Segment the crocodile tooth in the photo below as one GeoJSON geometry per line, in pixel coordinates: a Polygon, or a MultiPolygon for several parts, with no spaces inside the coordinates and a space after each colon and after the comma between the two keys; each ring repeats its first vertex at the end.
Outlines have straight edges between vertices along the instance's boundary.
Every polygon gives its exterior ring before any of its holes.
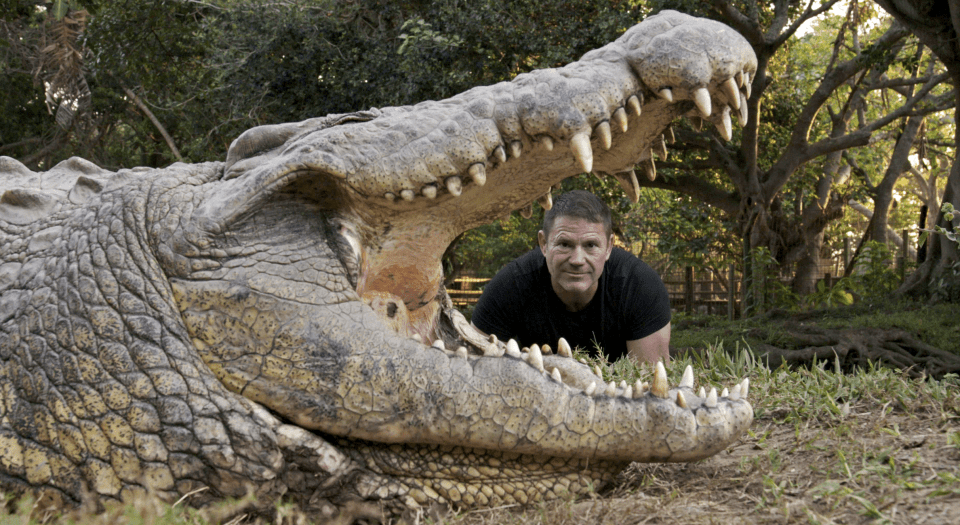
{"type": "Polygon", "coordinates": [[[435,348],[437,348],[443,350],[445,349],[445,345],[443,341],[439,339],[438,339],[433,342],[431,346],[435,348]]]}
{"type": "Polygon", "coordinates": [[[612,120],[618,125],[622,133],[626,133],[629,128],[627,115],[626,111],[622,106],[614,112],[612,116],[612,120]]]}
{"type": "Polygon", "coordinates": [[[741,395],[741,385],[736,383],[731,389],[729,393],[729,399],[734,400],[739,400],[741,395]]]}
{"type": "Polygon", "coordinates": [[[740,110],[740,95],[738,87],[734,78],[731,77],[721,84],[721,88],[728,100],[729,105],[736,110],[740,110]]]}
{"type": "Polygon", "coordinates": [[[609,150],[612,145],[612,136],[611,129],[610,125],[608,121],[602,121],[597,126],[595,130],[599,136],[601,145],[605,150],[609,150]]]}
{"type": "Polygon", "coordinates": [[[427,185],[422,188],[421,193],[426,197],[430,199],[434,199],[437,194],[437,187],[432,185],[427,185]]]}
{"type": "Polygon", "coordinates": [[[506,349],[506,354],[507,354],[513,357],[520,357],[520,350],[518,344],[515,339],[511,339],[507,342],[506,349]]]}
{"type": "Polygon", "coordinates": [[[412,337],[415,341],[422,344],[423,340],[421,335],[419,334],[414,334],[412,337]]]}
{"type": "Polygon", "coordinates": [[[638,398],[642,396],[644,392],[644,385],[639,378],[635,382],[633,395],[634,399],[638,398]]]}
{"type": "Polygon", "coordinates": [[[611,381],[607,386],[607,387],[604,393],[608,396],[613,397],[617,394],[616,393],[617,388],[615,382],[611,381]]]}
{"type": "Polygon", "coordinates": [[[475,184],[479,186],[483,186],[485,184],[486,180],[485,166],[481,163],[477,163],[470,166],[468,170],[469,175],[475,184]]]}
{"type": "Polygon", "coordinates": [[[725,141],[731,140],[732,136],[732,126],[730,116],[730,111],[729,107],[725,107],[721,114],[720,122],[716,124],[718,132],[725,141]]]}
{"type": "Polygon", "coordinates": [[[556,381],[560,383],[562,383],[562,378],[560,373],[558,369],[557,368],[553,368],[551,372],[551,377],[556,381]]]}
{"type": "Polygon", "coordinates": [[[545,371],[543,363],[543,358],[542,353],[538,345],[535,344],[531,346],[529,353],[527,357],[527,362],[532,366],[541,372],[545,371]]]}
{"type": "Polygon", "coordinates": [[[393,193],[391,192],[387,192],[384,194],[384,198],[390,202],[391,202],[395,201],[396,197],[397,196],[393,193]]]}
{"type": "Polygon", "coordinates": [[[541,351],[543,355],[552,355],[552,349],[549,344],[545,344],[541,347],[541,351]]]}
{"type": "Polygon", "coordinates": [[[571,138],[570,147],[577,163],[584,173],[588,173],[592,172],[593,156],[589,135],[586,133],[577,133],[571,138]]]}
{"type": "Polygon", "coordinates": [[[738,86],[738,87],[742,87],[744,84],[744,76],[742,71],[740,71],[736,73],[734,77],[738,86]]]}
{"type": "Polygon", "coordinates": [[[488,345],[484,350],[484,356],[491,357],[501,357],[504,352],[500,346],[496,344],[488,345]]]}
{"type": "Polygon", "coordinates": [[[671,125],[666,127],[664,132],[664,136],[669,144],[675,144],[676,140],[674,132],[671,125]]]}
{"type": "Polygon", "coordinates": [[[720,397],[727,397],[729,396],[729,392],[727,388],[725,387],[724,387],[720,395],[720,397]]]}
{"type": "Polygon", "coordinates": [[[694,130],[698,132],[702,130],[703,123],[703,119],[699,117],[695,116],[691,116],[689,119],[690,123],[694,130]]]}
{"type": "Polygon", "coordinates": [[[692,365],[688,365],[684,370],[683,374],[678,386],[682,388],[688,388],[692,389],[694,385],[694,379],[692,365]]]}
{"type": "Polygon", "coordinates": [[[642,101],[637,95],[633,95],[628,98],[627,103],[628,106],[635,116],[637,117],[641,116],[642,110],[642,101]]]}
{"type": "Polygon", "coordinates": [[[656,396],[662,398],[666,398],[668,394],[668,384],[666,372],[662,361],[657,361],[656,370],[651,388],[651,392],[656,396]]]}
{"type": "Polygon", "coordinates": [[[522,151],[522,143],[519,141],[512,141],[509,145],[510,153],[513,158],[520,158],[522,151]]]}
{"type": "Polygon", "coordinates": [[[749,378],[744,378],[743,382],[741,384],[741,394],[742,398],[746,401],[748,396],[749,384],[749,378]]]}
{"type": "Polygon", "coordinates": [[[590,383],[584,392],[587,396],[593,396],[597,388],[597,384],[595,381],[590,383]]]}
{"type": "Polygon", "coordinates": [[[622,396],[627,399],[632,399],[633,397],[633,387],[629,385],[627,385],[623,391],[623,392],[622,396]]]}
{"type": "Polygon", "coordinates": [[[582,364],[586,365],[587,364],[585,358],[579,358],[578,361],[579,362],[582,364]]]}
{"type": "Polygon", "coordinates": [[[462,193],[462,182],[459,176],[451,176],[446,179],[445,184],[447,189],[449,193],[455,196],[460,196],[462,193]]]}
{"type": "Polygon", "coordinates": [[[405,190],[401,190],[400,195],[402,199],[407,201],[411,201],[413,200],[415,195],[413,191],[409,189],[403,189],[405,190]]]}
{"type": "Polygon", "coordinates": [[[621,389],[625,389],[627,386],[627,384],[625,380],[621,380],[618,386],[621,389]]]}
{"type": "Polygon", "coordinates": [[[670,88],[663,88],[657,93],[659,97],[671,103],[674,102],[672,91],[670,88]]]}
{"type": "Polygon", "coordinates": [[[677,405],[682,408],[688,408],[688,406],[684,396],[682,392],[677,390],[676,395],[676,400],[675,400],[677,405]]]}
{"type": "Polygon", "coordinates": [[[702,399],[706,397],[706,392],[704,387],[702,386],[701,386],[698,392],[698,397],[700,397],[702,399]]]}
{"type": "Polygon", "coordinates": [[[713,408],[717,406],[717,393],[716,388],[712,388],[709,394],[706,398],[704,402],[705,406],[710,407],[708,408],[713,408]]]}
{"type": "Polygon", "coordinates": [[[750,98],[752,86],[750,77],[750,73],[745,71],[743,75],[744,88],[747,98],[750,98]]]}
{"type": "Polygon", "coordinates": [[[489,342],[495,345],[499,344],[498,343],[498,339],[496,335],[494,334],[490,334],[489,338],[489,342]]]}
{"type": "Polygon", "coordinates": [[[558,355],[565,357],[572,358],[572,351],[570,346],[568,342],[562,337],[558,341],[558,346],[557,351],[558,355]]]}
{"type": "Polygon", "coordinates": [[[552,209],[553,204],[552,195],[549,189],[546,194],[538,198],[538,202],[543,210],[548,210],[552,209]]]}
{"type": "Polygon", "coordinates": [[[694,90],[694,101],[700,113],[704,117],[709,117],[712,112],[712,105],[709,93],[705,86],[694,90]]]}
{"type": "Polygon", "coordinates": [[[599,365],[595,365],[593,370],[595,375],[602,378],[602,371],[599,365]]]}
{"type": "Polygon", "coordinates": [[[532,203],[529,203],[520,209],[519,212],[520,216],[526,219],[531,219],[533,212],[532,203]]]}
{"type": "Polygon", "coordinates": [[[468,351],[467,350],[464,346],[459,346],[455,352],[455,356],[459,358],[467,359],[468,355],[468,351]]]}
{"type": "Polygon", "coordinates": [[[738,120],[741,126],[742,127],[746,125],[748,118],[748,112],[747,101],[743,94],[739,94],[742,98],[739,112],[738,113],[738,120]]]}
{"type": "Polygon", "coordinates": [[[540,138],[540,142],[544,147],[548,151],[553,151],[554,145],[553,139],[548,136],[544,136],[540,138]]]}
{"type": "Polygon", "coordinates": [[[654,160],[652,156],[640,164],[643,166],[644,172],[648,180],[653,181],[656,179],[656,169],[654,160]]]}
{"type": "Polygon", "coordinates": [[[506,152],[502,146],[498,145],[493,151],[493,155],[500,164],[504,163],[507,159],[506,152]]]}
{"type": "Polygon", "coordinates": [[[660,159],[665,161],[668,157],[668,153],[665,140],[665,136],[661,135],[658,145],[657,155],[660,159]]]}
{"type": "Polygon", "coordinates": [[[635,204],[639,202],[639,183],[637,179],[635,171],[632,169],[623,171],[612,174],[617,180],[627,197],[635,204]]]}

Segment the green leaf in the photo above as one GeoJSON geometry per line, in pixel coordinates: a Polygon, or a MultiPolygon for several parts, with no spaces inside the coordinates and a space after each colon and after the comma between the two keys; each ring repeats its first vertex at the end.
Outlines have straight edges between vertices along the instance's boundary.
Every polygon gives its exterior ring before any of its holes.
{"type": "Polygon", "coordinates": [[[52,14],[56,20],[60,20],[64,18],[68,12],[70,8],[68,0],[54,0],[53,5],[52,14]]]}

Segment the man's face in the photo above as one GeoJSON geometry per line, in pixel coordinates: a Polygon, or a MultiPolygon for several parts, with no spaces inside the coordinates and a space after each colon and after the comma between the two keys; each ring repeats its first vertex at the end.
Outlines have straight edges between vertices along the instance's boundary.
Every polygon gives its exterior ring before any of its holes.
{"type": "Polygon", "coordinates": [[[612,235],[608,236],[602,224],[591,222],[581,218],[560,216],[556,218],[548,236],[542,230],[538,234],[539,244],[544,255],[554,291],[569,309],[576,311],[583,308],[592,298],[598,287],[598,282],[612,249],[612,235]]]}

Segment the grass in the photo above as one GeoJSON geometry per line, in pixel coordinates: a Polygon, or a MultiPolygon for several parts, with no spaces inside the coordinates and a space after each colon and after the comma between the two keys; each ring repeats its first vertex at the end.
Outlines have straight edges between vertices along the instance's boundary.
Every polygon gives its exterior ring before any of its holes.
{"type": "MultiPolygon", "coordinates": [[[[614,485],[584,498],[502,508],[454,511],[444,516],[412,514],[405,522],[462,525],[502,524],[657,523],[723,524],[728,523],[960,523],[960,378],[950,374],[939,380],[911,378],[899,370],[871,367],[843,375],[831,362],[820,362],[809,368],[771,370],[756,362],[746,350],[744,333],[761,327],[718,323],[714,326],[694,326],[716,336],[701,352],[688,354],[668,367],[671,384],[678,382],[684,366],[691,364],[697,372],[697,386],[730,386],[744,377],[751,377],[750,398],[755,410],[755,424],[741,440],[712,458],[690,464],[633,464],[620,477],[614,485]]],[[[244,523],[245,502],[231,502],[202,512],[145,500],[126,507],[111,507],[102,515],[76,514],[55,520],[64,523],[175,524],[244,523]]],[[[954,342],[955,320],[940,309],[905,310],[893,321],[954,342]],[[948,320],[946,328],[931,325],[948,320]]],[[[651,369],[623,361],[601,367],[606,380],[650,380],[651,369]]],[[[864,312],[848,311],[823,316],[846,326],[869,326],[874,320],[864,312]]],[[[32,502],[27,501],[0,519],[0,525],[37,523],[30,518],[32,502]]],[[[275,523],[323,523],[318,519],[282,506],[275,523]]]]}

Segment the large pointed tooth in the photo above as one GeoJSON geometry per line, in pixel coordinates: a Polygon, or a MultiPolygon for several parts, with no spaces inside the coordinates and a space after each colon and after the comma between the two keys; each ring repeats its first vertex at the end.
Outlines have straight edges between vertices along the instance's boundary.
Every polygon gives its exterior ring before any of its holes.
{"type": "Polygon", "coordinates": [[[724,387],[721,392],[720,395],[721,398],[730,396],[729,395],[729,392],[727,388],[725,387],[724,387]]]}
{"type": "Polygon", "coordinates": [[[438,339],[433,342],[431,346],[442,350],[445,349],[445,345],[443,341],[439,339],[438,339]]]}
{"type": "Polygon", "coordinates": [[[421,193],[426,197],[430,199],[434,199],[437,194],[437,187],[432,185],[427,185],[422,188],[421,193]]]}
{"type": "Polygon", "coordinates": [[[503,147],[498,145],[493,151],[493,155],[499,163],[504,163],[507,159],[506,152],[503,147]]]}
{"type": "Polygon", "coordinates": [[[542,353],[538,345],[535,344],[531,346],[529,353],[527,357],[527,362],[532,366],[541,372],[545,371],[543,363],[543,358],[542,353]]]}
{"type": "Polygon", "coordinates": [[[704,403],[708,408],[713,408],[717,406],[717,393],[716,388],[711,388],[709,395],[706,398],[704,403]]]}
{"type": "Polygon", "coordinates": [[[741,126],[742,127],[746,125],[748,120],[748,111],[747,100],[743,94],[739,94],[742,97],[741,104],[738,114],[738,119],[741,126]]]}
{"type": "Polygon", "coordinates": [[[558,355],[565,357],[572,358],[572,350],[569,344],[565,339],[566,338],[561,337],[558,341],[558,346],[557,351],[558,355]]]}
{"type": "Polygon", "coordinates": [[[551,377],[556,381],[560,383],[562,383],[562,377],[558,369],[557,368],[553,368],[551,372],[551,377]]]}
{"type": "Polygon", "coordinates": [[[546,210],[550,210],[553,206],[552,193],[548,190],[546,194],[537,199],[542,209],[546,210]]]}
{"type": "Polygon", "coordinates": [[[415,195],[413,191],[409,189],[403,189],[405,190],[401,190],[400,195],[403,200],[407,201],[411,201],[414,199],[415,195]]]}
{"type": "Polygon", "coordinates": [[[462,182],[459,176],[451,176],[446,179],[445,185],[449,193],[455,196],[460,196],[462,193],[462,182]]]}
{"type": "Polygon", "coordinates": [[[599,365],[595,365],[593,371],[595,375],[601,378],[603,376],[601,368],[600,369],[599,365]]]}
{"type": "Polygon", "coordinates": [[[672,128],[672,126],[668,126],[665,130],[664,135],[666,139],[669,144],[675,144],[676,140],[674,132],[672,128]]]}
{"type": "Polygon", "coordinates": [[[572,152],[579,166],[585,174],[592,172],[593,156],[589,135],[585,133],[578,133],[573,136],[570,144],[572,152]]]}
{"type": "Polygon", "coordinates": [[[656,179],[656,170],[655,163],[653,157],[641,162],[645,174],[648,180],[653,181],[656,179]]]}
{"type": "Polygon", "coordinates": [[[617,180],[627,197],[635,204],[639,202],[639,184],[634,169],[614,173],[613,175],[617,180]]]}
{"type": "Polygon", "coordinates": [[[604,121],[597,125],[595,129],[600,139],[601,146],[606,150],[610,149],[612,145],[612,134],[610,125],[608,121],[604,121]]]}
{"type": "Polygon", "coordinates": [[[747,400],[749,388],[749,378],[744,378],[743,382],[741,384],[741,395],[744,400],[747,400]]]}
{"type": "Polygon", "coordinates": [[[532,203],[530,203],[521,208],[519,211],[520,216],[526,219],[531,219],[533,212],[532,203]]]}
{"type": "Polygon", "coordinates": [[[622,395],[624,398],[631,399],[633,398],[633,388],[631,385],[627,385],[624,390],[622,395]]]}
{"type": "Polygon", "coordinates": [[[654,376],[653,383],[651,386],[651,392],[656,396],[662,398],[666,398],[668,394],[668,388],[667,375],[662,361],[657,361],[656,370],[654,376]]]}
{"type": "Polygon", "coordinates": [[[607,385],[607,387],[604,393],[608,396],[613,397],[616,395],[617,388],[616,384],[612,381],[607,385]]]}
{"type": "Polygon", "coordinates": [[[698,397],[702,399],[706,397],[706,392],[704,387],[702,386],[701,386],[698,392],[698,397]]]}
{"type": "Polygon", "coordinates": [[[694,379],[693,370],[691,365],[687,365],[687,366],[684,370],[683,374],[678,386],[682,388],[688,388],[693,389],[694,385],[694,379]]]}
{"type": "Polygon", "coordinates": [[[510,153],[513,158],[520,158],[522,151],[522,143],[519,141],[512,141],[509,145],[510,153]]]}
{"type": "Polygon", "coordinates": [[[622,381],[618,384],[618,388],[623,389],[627,388],[627,384],[625,380],[620,380],[622,381]]]}
{"type": "Polygon", "coordinates": [[[658,143],[658,148],[656,152],[658,157],[662,160],[666,161],[668,157],[668,153],[665,141],[665,138],[662,134],[658,143]]]}
{"type": "Polygon", "coordinates": [[[545,136],[541,137],[540,142],[544,147],[548,151],[553,151],[554,145],[553,139],[549,136],[545,136]]]}
{"type": "Polygon", "coordinates": [[[736,73],[734,77],[739,88],[743,86],[744,77],[742,71],[736,73]]]}
{"type": "Polygon", "coordinates": [[[727,98],[728,102],[732,108],[739,111],[740,105],[740,93],[737,85],[735,79],[731,77],[721,84],[721,88],[727,98]]]}
{"type": "Polygon", "coordinates": [[[597,384],[595,381],[590,383],[584,392],[587,396],[593,396],[597,389],[597,384]]]}
{"type": "Polygon", "coordinates": [[[732,387],[729,393],[729,399],[734,400],[739,400],[741,395],[741,385],[737,384],[732,387]]]}
{"type": "Polygon", "coordinates": [[[466,348],[467,347],[461,346],[456,349],[455,354],[456,357],[464,359],[467,359],[468,355],[468,352],[466,348]]]}
{"type": "Polygon", "coordinates": [[[716,126],[718,131],[723,139],[728,142],[732,137],[732,126],[730,116],[730,111],[729,107],[724,107],[720,121],[716,126]]]}
{"type": "Polygon", "coordinates": [[[751,83],[750,72],[743,72],[744,90],[748,99],[751,97],[752,84],[751,83]]]}
{"type": "Polygon", "coordinates": [[[622,133],[626,133],[629,128],[627,115],[626,111],[622,106],[613,113],[612,118],[613,122],[618,125],[622,133]]]}
{"type": "Polygon", "coordinates": [[[489,338],[489,342],[493,344],[493,345],[497,345],[498,343],[498,339],[496,335],[494,334],[490,334],[489,338]]]}
{"type": "Polygon", "coordinates": [[[516,357],[520,357],[520,350],[518,344],[515,339],[511,339],[507,342],[506,349],[506,353],[511,356],[516,357]]]}
{"type": "Polygon", "coordinates": [[[693,95],[694,101],[701,115],[705,118],[710,116],[712,112],[712,104],[708,90],[704,86],[695,90],[693,95]]]}
{"type": "Polygon", "coordinates": [[[634,115],[636,117],[641,116],[642,108],[642,100],[636,95],[631,95],[627,100],[627,106],[634,115]]]}
{"type": "Polygon", "coordinates": [[[552,355],[552,349],[549,344],[544,344],[541,348],[543,355],[552,355]]]}
{"type": "Polygon", "coordinates": [[[477,163],[470,166],[468,170],[468,173],[472,181],[479,186],[483,186],[486,181],[485,167],[482,163],[477,163]]]}
{"type": "Polygon", "coordinates": [[[657,93],[659,97],[671,103],[674,102],[672,91],[670,88],[663,88],[657,93]]]}
{"type": "Polygon", "coordinates": [[[676,395],[676,400],[675,400],[677,405],[682,408],[688,408],[688,406],[684,396],[682,392],[677,390],[676,395]]]}

